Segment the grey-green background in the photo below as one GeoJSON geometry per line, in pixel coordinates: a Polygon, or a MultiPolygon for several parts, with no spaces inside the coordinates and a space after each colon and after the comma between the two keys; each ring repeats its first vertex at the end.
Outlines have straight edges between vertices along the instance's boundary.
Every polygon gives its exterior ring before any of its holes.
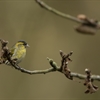
{"type": "MultiPolygon", "coordinates": [[[[9,41],[9,47],[11,47],[16,41],[21,40],[25,40],[30,46],[31,47],[27,49],[27,55],[25,59],[20,64],[20,66],[30,70],[36,70],[49,68],[50,66],[46,58],[47,57],[53,58],[57,63],[59,65],[60,65],[61,59],[59,54],[59,50],[63,50],[64,52],[69,53],[70,51],[74,51],[74,53],[71,58],[72,58],[73,62],[69,64],[69,68],[74,72],[76,72],[84,74],[84,69],[87,68],[91,69],[93,74],[100,74],[100,35],[100,31],[98,31],[96,35],[93,36],[80,34],[74,31],[73,26],[74,28],[77,24],[75,22],[62,18],[41,8],[34,0],[0,0],[0,38],[2,38],[9,41]]],[[[97,91],[97,93],[90,95],[92,94],[84,94],[86,87],[84,87],[82,83],[74,82],[67,79],[66,78],[63,74],[59,73],[60,72],[49,73],[45,75],[30,75],[22,73],[9,66],[4,65],[0,65],[0,100],[96,100],[100,98],[100,90],[97,91]]],[[[100,1],[98,0],[42,0],[45,2],[49,5],[58,10],[62,12],[67,13],[71,15],[76,16],[79,14],[85,14],[91,18],[97,19],[100,20],[100,1]]],[[[96,83],[100,88],[100,83],[95,81],[95,85],[96,83]]]]}

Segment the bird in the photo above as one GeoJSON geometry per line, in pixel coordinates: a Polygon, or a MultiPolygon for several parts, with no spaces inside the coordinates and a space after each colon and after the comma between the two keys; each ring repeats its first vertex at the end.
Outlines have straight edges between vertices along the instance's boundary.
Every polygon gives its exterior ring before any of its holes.
{"type": "MultiPolygon", "coordinates": [[[[28,43],[27,43],[23,40],[21,40],[17,42],[11,47],[10,51],[11,59],[12,60],[13,60],[17,63],[15,64],[19,64],[23,59],[26,55],[26,48],[29,47],[28,43]]],[[[11,65],[9,61],[7,59],[5,62],[6,65],[11,65]]]]}

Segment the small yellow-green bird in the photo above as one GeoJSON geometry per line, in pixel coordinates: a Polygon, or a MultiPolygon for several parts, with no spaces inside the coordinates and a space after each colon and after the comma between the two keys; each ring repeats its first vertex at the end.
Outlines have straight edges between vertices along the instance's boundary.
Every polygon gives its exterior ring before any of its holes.
{"type": "MultiPolygon", "coordinates": [[[[12,48],[10,50],[11,55],[11,59],[16,61],[16,64],[19,64],[25,56],[26,54],[26,47],[30,47],[29,46],[25,41],[21,40],[17,42],[17,44],[16,42],[14,46],[12,46],[12,48]]],[[[5,64],[10,65],[11,65],[9,61],[7,60],[6,59],[5,64]]]]}

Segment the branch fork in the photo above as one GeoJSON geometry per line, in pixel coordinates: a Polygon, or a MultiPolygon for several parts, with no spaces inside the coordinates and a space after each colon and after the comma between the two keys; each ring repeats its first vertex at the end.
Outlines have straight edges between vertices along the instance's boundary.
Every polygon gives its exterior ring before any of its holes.
{"type": "Polygon", "coordinates": [[[62,58],[61,63],[61,68],[60,66],[61,71],[68,79],[73,80],[73,77],[71,75],[71,71],[68,67],[68,65],[69,61],[73,61],[69,58],[71,56],[73,52],[72,51],[68,54],[64,54],[60,49],[60,54],[62,58]]]}
{"type": "Polygon", "coordinates": [[[93,79],[91,79],[91,71],[89,69],[85,69],[85,74],[86,72],[87,76],[85,80],[85,83],[84,84],[87,88],[85,92],[86,93],[90,93],[90,94],[94,93],[98,90],[98,86],[97,86],[93,84],[93,79]]]}

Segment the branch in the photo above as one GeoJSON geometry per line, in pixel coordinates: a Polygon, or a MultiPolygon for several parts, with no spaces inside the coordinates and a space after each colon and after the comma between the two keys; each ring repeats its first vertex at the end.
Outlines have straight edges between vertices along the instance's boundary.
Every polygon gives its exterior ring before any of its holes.
{"type": "Polygon", "coordinates": [[[68,63],[72,61],[70,57],[73,53],[71,50],[71,52],[67,54],[63,53],[64,52],[60,50],[60,54],[61,58],[62,58],[60,67],[55,63],[57,62],[52,61],[54,60],[47,57],[47,61],[48,59],[50,66],[51,64],[51,68],[50,68],[43,70],[35,70],[31,71],[20,67],[20,66],[15,63],[17,62],[11,59],[11,55],[10,51],[7,46],[8,42],[9,41],[7,41],[0,39],[1,43],[2,46],[0,54],[0,64],[5,64],[6,60],[8,60],[12,66],[13,67],[18,70],[24,73],[32,75],[37,74],[44,74],[57,71],[65,75],[67,79],[74,80],[74,78],[82,79],[86,81],[85,82],[84,85],[87,86],[87,91],[86,89],[85,93],[92,93],[96,92],[98,88],[97,86],[93,84],[93,80],[97,80],[100,81],[100,75],[92,75],[88,69],[85,69],[86,75],[73,72],[68,68],[68,63]]]}
{"type": "MultiPolygon", "coordinates": [[[[68,57],[72,55],[72,51],[68,54],[64,54],[60,49],[60,54],[62,58],[61,64],[60,68],[56,63],[57,62],[52,61],[54,60],[47,57],[47,59],[49,62],[51,66],[52,67],[44,70],[35,70],[31,71],[20,67],[20,66],[16,64],[17,63],[12,60],[11,59],[10,52],[7,46],[8,42],[9,41],[7,41],[0,39],[2,47],[0,53],[0,64],[5,64],[5,61],[8,60],[14,68],[24,73],[31,74],[44,74],[57,71],[63,73],[64,69],[63,67],[67,64],[68,66],[68,62],[71,61],[73,61],[68,57]]],[[[80,79],[85,79],[86,77],[87,76],[82,74],[71,72],[70,70],[70,76],[80,79]]],[[[92,79],[100,81],[100,76],[98,75],[92,75],[91,77],[92,79]]]]}
{"type": "Polygon", "coordinates": [[[77,17],[74,17],[68,14],[63,13],[49,6],[41,0],[35,0],[41,7],[59,16],[73,21],[80,23],[84,23],[85,22],[81,20],[76,18],[77,17]]]}
{"type": "MultiPolygon", "coordinates": [[[[12,60],[11,59],[10,52],[7,46],[8,42],[9,41],[7,41],[0,39],[2,46],[0,53],[0,64],[5,64],[5,61],[8,60],[14,68],[24,73],[31,74],[44,74],[57,71],[63,73],[65,72],[63,72],[64,68],[63,67],[65,66],[65,62],[67,62],[66,64],[68,65],[68,61],[73,61],[68,57],[72,55],[72,51],[68,54],[64,54],[60,49],[60,54],[62,58],[61,65],[61,67],[60,67],[53,61],[54,60],[47,57],[47,59],[49,62],[51,66],[52,67],[44,70],[34,70],[32,71],[22,68],[18,65],[12,60]]],[[[81,79],[85,79],[86,77],[87,76],[82,74],[71,72],[70,70],[71,73],[69,74],[73,77],[75,77],[81,79]]],[[[92,75],[92,77],[91,75],[92,79],[100,81],[100,76],[98,75],[92,75]]]]}
{"type": "Polygon", "coordinates": [[[85,80],[85,83],[84,84],[87,88],[85,92],[86,93],[90,93],[90,94],[94,93],[98,90],[98,86],[94,85],[93,82],[95,80],[91,79],[91,71],[89,69],[85,69],[85,74],[86,72],[87,76],[85,80]]]}
{"type": "Polygon", "coordinates": [[[53,68],[49,68],[44,70],[35,70],[31,71],[20,67],[18,68],[17,69],[15,65],[14,68],[24,73],[32,75],[33,74],[45,74],[50,72],[54,72],[55,70],[53,68]]]}
{"type": "Polygon", "coordinates": [[[41,0],[35,0],[36,2],[37,3],[43,8],[57,15],[66,19],[71,20],[75,22],[79,23],[79,24],[75,29],[77,32],[82,33],[93,35],[95,34],[98,29],[100,29],[100,22],[94,19],[91,19],[86,16],[87,15],[80,14],[76,17],[72,16],[68,14],[63,13],[49,6],[41,0]]]}
{"type": "Polygon", "coordinates": [[[8,42],[9,41],[7,41],[0,39],[1,44],[2,46],[1,45],[0,58],[0,64],[5,64],[6,60],[8,60],[13,67],[18,70],[24,73],[31,74],[44,74],[55,71],[55,69],[51,67],[51,68],[43,70],[36,70],[32,71],[22,68],[18,65],[17,65],[15,61],[11,59],[11,56],[10,51],[7,46],[8,42]]]}

